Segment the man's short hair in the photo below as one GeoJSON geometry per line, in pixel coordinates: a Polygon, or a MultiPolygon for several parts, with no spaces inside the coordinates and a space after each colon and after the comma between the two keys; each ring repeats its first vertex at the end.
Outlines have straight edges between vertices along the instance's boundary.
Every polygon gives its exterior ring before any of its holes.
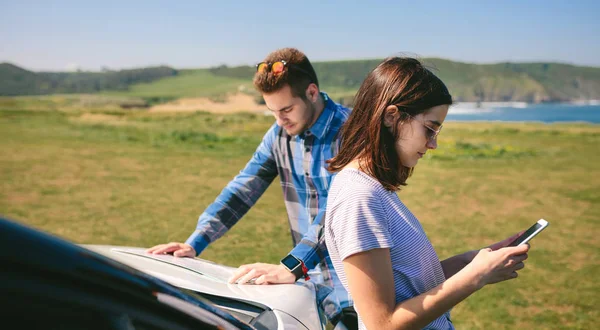
{"type": "Polygon", "coordinates": [[[293,48],[283,48],[274,51],[268,55],[263,62],[266,62],[270,69],[263,72],[256,72],[253,82],[256,89],[262,94],[266,94],[273,93],[283,88],[284,86],[289,85],[293,96],[298,97],[305,98],[305,91],[312,82],[318,87],[319,85],[317,77],[313,67],[306,55],[297,49],[293,48]],[[284,61],[286,64],[283,72],[276,74],[270,70],[272,64],[279,61],[284,61]]]}

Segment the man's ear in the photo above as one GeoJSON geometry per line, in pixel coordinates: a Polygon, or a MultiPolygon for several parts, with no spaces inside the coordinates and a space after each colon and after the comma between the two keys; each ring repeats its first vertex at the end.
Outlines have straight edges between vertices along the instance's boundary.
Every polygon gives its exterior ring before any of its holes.
{"type": "Polygon", "coordinates": [[[312,102],[314,103],[317,102],[319,95],[319,90],[315,83],[310,83],[306,90],[306,98],[312,102]]]}
{"type": "Polygon", "coordinates": [[[400,114],[398,107],[395,105],[389,105],[384,111],[384,116],[383,120],[384,126],[388,128],[392,128],[395,124],[397,119],[400,114]]]}

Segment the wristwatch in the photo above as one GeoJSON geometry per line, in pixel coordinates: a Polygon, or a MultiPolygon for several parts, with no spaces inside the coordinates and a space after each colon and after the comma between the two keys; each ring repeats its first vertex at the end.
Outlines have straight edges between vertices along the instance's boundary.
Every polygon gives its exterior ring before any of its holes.
{"type": "Polygon", "coordinates": [[[303,269],[303,264],[301,260],[290,254],[289,254],[280,261],[283,266],[295,276],[297,280],[305,276],[303,269]]]}

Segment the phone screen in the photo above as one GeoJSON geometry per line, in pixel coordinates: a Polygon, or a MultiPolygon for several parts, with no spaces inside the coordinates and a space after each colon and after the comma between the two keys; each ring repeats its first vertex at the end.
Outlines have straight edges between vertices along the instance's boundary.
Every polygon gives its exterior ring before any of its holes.
{"type": "Polygon", "coordinates": [[[521,236],[516,239],[511,243],[507,246],[517,246],[528,238],[539,229],[544,227],[543,225],[539,223],[535,223],[535,224],[525,231],[521,236]]]}

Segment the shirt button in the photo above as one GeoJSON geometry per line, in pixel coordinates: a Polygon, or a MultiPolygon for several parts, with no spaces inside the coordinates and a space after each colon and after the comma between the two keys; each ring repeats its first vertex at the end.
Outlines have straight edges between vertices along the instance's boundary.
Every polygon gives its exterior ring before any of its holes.
{"type": "Polygon", "coordinates": [[[309,130],[308,132],[307,130],[306,135],[311,135],[312,134],[309,130]]]}
{"type": "Polygon", "coordinates": [[[309,173],[307,172],[306,171],[305,176],[309,176],[309,173]]]}
{"type": "Polygon", "coordinates": [[[316,196],[317,195],[313,194],[312,193],[311,198],[315,199],[313,198],[316,198],[316,196]]]}
{"type": "Polygon", "coordinates": [[[305,150],[306,152],[310,152],[310,148],[307,147],[305,150]]]}

